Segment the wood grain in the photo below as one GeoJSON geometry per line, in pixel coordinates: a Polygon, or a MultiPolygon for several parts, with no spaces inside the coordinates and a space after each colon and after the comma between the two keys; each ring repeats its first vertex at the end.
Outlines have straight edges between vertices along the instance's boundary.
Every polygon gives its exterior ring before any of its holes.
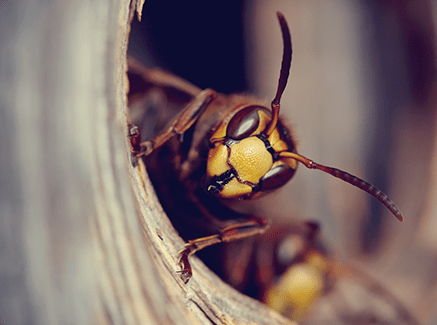
{"type": "Polygon", "coordinates": [[[193,259],[195,277],[185,286],[180,279],[176,263],[177,255],[183,244],[164,214],[145,173],[132,165],[127,138],[126,109],[126,50],[130,22],[136,9],[136,1],[32,1],[18,0],[3,4],[0,23],[2,32],[1,62],[0,85],[0,151],[0,223],[0,324],[283,324],[290,323],[258,302],[239,294],[223,283],[198,260],[193,259]]]}

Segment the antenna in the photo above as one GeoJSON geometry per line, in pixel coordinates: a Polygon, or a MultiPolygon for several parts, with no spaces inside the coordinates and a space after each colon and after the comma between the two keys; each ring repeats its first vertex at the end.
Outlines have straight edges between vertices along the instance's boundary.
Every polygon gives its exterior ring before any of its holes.
{"type": "Polygon", "coordinates": [[[272,110],[272,118],[265,132],[268,137],[273,131],[276,127],[277,122],[279,117],[280,104],[280,100],[283,92],[287,84],[289,74],[291,65],[292,57],[292,48],[291,37],[289,29],[286,21],[284,16],[279,12],[277,12],[277,16],[279,21],[282,33],[283,41],[283,56],[277,90],[276,95],[274,99],[271,104],[272,110]]]}
{"type": "Polygon", "coordinates": [[[291,158],[303,164],[310,169],[317,169],[327,173],[333,176],[341,179],[346,182],[351,184],[363,190],[371,195],[381,202],[383,205],[387,207],[390,211],[398,220],[402,222],[403,218],[402,214],[399,209],[389,197],[384,193],[380,190],[369,183],[359,178],[344,171],[334,168],[321,165],[299,154],[286,151],[278,153],[281,158],[291,158]]]}

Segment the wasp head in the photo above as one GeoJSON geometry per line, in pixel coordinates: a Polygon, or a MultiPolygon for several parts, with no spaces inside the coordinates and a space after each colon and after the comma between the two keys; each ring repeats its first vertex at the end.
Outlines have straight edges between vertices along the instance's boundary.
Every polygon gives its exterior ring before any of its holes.
{"type": "Polygon", "coordinates": [[[283,151],[295,151],[293,143],[285,127],[281,123],[277,123],[270,133],[266,133],[272,120],[271,113],[267,108],[256,105],[241,107],[231,118],[228,123],[224,123],[215,131],[210,140],[212,147],[209,152],[207,162],[207,168],[203,183],[205,190],[215,195],[225,198],[251,198],[256,197],[280,187],[289,181],[297,168],[297,160],[279,157],[279,153],[283,151]]]}
{"type": "Polygon", "coordinates": [[[230,112],[236,112],[218,127],[210,139],[211,147],[208,155],[206,173],[203,182],[204,189],[210,193],[223,198],[253,198],[280,187],[287,183],[295,173],[298,162],[311,169],[317,169],[343,180],[365,191],[373,196],[383,204],[402,222],[403,217],[400,211],[387,195],[369,183],[355,176],[341,170],[319,164],[297,153],[293,142],[288,131],[279,119],[280,99],[287,83],[291,64],[292,52],[290,32],[284,17],[278,12],[278,17],[281,28],[284,46],[283,57],[277,91],[274,99],[271,104],[271,111],[265,107],[257,105],[242,105],[241,108],[236,107],[230,112]]]}
{"type": "Polygon", "coordinates": [[[276,96],[272,103],[272,113],[265,107],[257,105],[246,105],[237,110],[227,123],[222,123],[214,133],[210,140],[212,147],[209,152],[207,163],[207,169],[203,184],[204,188],[209,192],[224,198],[251,198],[280,187],[289,181],[297,168],[297,161],[293,159],[280,157],[279,152],[284,151],[295,152],[294,144],[279,119],[280,99],[287,83],[292,58],[291,36],[286,22],[282,14],[278,13],[278,17],[282,32],[284,47],[282,63],[276,96]]]}

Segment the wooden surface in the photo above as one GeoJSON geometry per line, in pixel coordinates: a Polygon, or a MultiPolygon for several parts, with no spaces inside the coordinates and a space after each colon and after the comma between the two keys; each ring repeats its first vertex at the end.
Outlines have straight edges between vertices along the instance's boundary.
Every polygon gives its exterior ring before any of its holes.
{"type": "MultiPolygon", "coordinates": [[[[129,21],[136,9],[135,5],[121,0],[70,1],[16,0],[0,2],[0,324],[263,324],[286,324],[286,320],[273,313],[262,305],[231,290],[206,269],[198,259],[193,259],[194,277],[186,286],[177,275],[177,254],[183,244],[165,217],[145,174],[132,167],[126,134],[125,109],[126,80],[124,75],[129,21]]],[[[327,234],[340,233],[342,246],[351,249],[340,255],[354,258],[384,284],[427,324],[433,324],[435,319],[436,201],[436,99],[435,73],[424,101],[415,100],[395,106],[396,118],[389,117],[395,145],[390,148],[393,192],[407,219],[404,224],[386,226],[379,254],[355,256],[356,246],[351,244],[362,223],[350,221],[357,208],[344,200],[350,190],[334,188],[338,196],[322,196],[310,190],[293,192],[309,193],[306,204],[322,211],[303,208],[306,216],[326,216],[326,207],[312,202],[321,202],[333,207],[334,222],[323,222],[327,234]],[[342,225],[339,230],[330,230],[329,224],[342,225]]],[[[311,107],[339,107],[332,99],[326,103],[326,93],[349,93],[342,88],[336,91],[315,89],[302,78],[307,77],[318,82],[324,79],[323,69],[312,62],[322,62],[318,56],[308,64],[314,71],[303,67],[299,76],[299,52],[296,51],[293,74],[296,81],[290,83],[292,101],[298,116],[291,116],[303,141],[304,152],[312,158],[355,172],[362,167],[349,168],[350,161],[342,153],[349,150],[354,158],[359,146],[345,147],[353,149],[325,150],[329,156],[318,157],[320,150],[310,142],[328,144],[350,139],[351,135],[335,137],[316,132],[299,119],[299,114],[308,119],[308,125],[314,125],[317,114],[308,114],[311,107]],[[318,94],[316,103],[309,103],[311,92],[318,94]],[[296,93],[304,94],[303,99],[296,99],[296,93]],[[299,87],[305,87],[310,93],[304,93],[299,87]]],[[[329,36],[314,34],[313,22],[318,22],[325,32],[330,16],[321,19],[302,3],[290,2],[285,9],[275,5],[271,11],[273,19],[275,10],[283,11],[293,24],[300,16],[305,25],[291,29],[298,35],[307,31],[308,47],[329,36]]],[[[380,90],[371,78],[372,91],[361,99],[373,107],[372,101],[386,103],[373,93],[391,95],[384,100],[391,103],[396,94],[388,88],[399,80],[393,76],[380,90]]],[[[292,196],[285,190],[270,202],[280,211],[291,212],[277,204],[282,194],[286,203],[292,196]]],[[[336,126],[321,119],[320,124],[331,130],[343,130],[346,123],[336,126]]],[[[362,129],[374,124],[370,119],[367,124],[361,123],[355,138],[362,139],[362,129]]],[[[305,180],[314,188],[327,190],[328,185],[305,180]]],[[[350,93],[352,105],[343,105],[348,109],[355,105],[356,93],[350,93]]],[[[272,82],[264,78],[269,85],[276,85],[277,71],[272,82]]],[[[303,49],[300,55],[311,58],[310,52],[303,49]]],[[[297,36],[296,49],[304,48],[297,36]]],[[[343,70],[345,63],[341,57],[338,63],[343,70]]],[[[334,17],[340,17],[328,2],[334,17]]],[[[431,12],[427,10],[410,10],[405,12],[431,12]]],[[[344,113],[332,113],[331,120],[344,113]]],[[[387,16],[392,17],[390,9],[385,7],[387,16]]],[[[362,212],[361,221],[370,214],[362,212]]],[[[273,20],[274,33],[279,32],[273,20]]],[[[342,17],[352,17],[348,11],[342,17]]]]}
{"type": "Polygon", "coordinates": [[[124,1],[31,1],[17,0],[1,4],[0,101],[0,324],[259,324],[284,324],[288,322],[259,303],[232,290],[207,270],[197,259],[193,259],[194,277],[186,286],[177,275],[177,254],[183,244],[164,215],[147,178],[132,167],[126,133],[125,109],[126,99],[125,59],[129,21],[136,6],[124,1]]]}

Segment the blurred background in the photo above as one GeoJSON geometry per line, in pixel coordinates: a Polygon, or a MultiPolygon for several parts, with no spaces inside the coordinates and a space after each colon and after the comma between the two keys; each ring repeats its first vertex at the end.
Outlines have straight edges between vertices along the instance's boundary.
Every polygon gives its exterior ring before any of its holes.
{"type": "Polygon", "coordinates": [[[405,221],[401,224],[376,200],[365,193],[326,174],[301,167],[292,181],[274,194],[259,200],[248,208],[262,216],[275,220],[316,220],[320,222],[323,241],[336,259],[357,266],[385,285],[423,324],[437,324],[437,160],[436,125],[437,121],[436,58],[437,5],[435,1],[347,1],[341,0],[319,1],[194,1],[190,2],[147,0],[144,8],[142,22],[133,22],[129,53],[149,66],[159,66],[178,75],[202,88],[209,87],[223,93],[248,92],[268,101],[272,100],[276,90],[282,55],[282,37],[275,13],[280,10],[286,18],[291,30],[293,46],[293,59],[289,82],[281,103],[282,115],[293,131],[300,153],[317,162],[347,171],[366,180],[386,192],[402,211],[405,221]]]}

